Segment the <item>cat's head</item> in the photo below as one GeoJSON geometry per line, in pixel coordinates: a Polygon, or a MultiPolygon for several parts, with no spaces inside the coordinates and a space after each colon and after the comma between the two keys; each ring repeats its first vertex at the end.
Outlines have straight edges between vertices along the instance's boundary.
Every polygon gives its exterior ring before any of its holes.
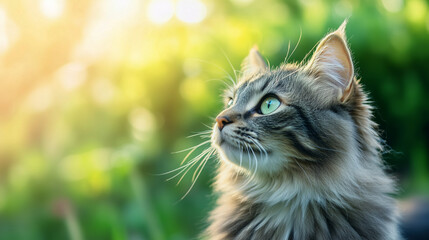
{"type": "Polygon", "coordinates": [[[243,64],[242,74],[237,85],[226,91],[225,98],[225,108],[217,117],[212,136],[212,143],[217,149],[223,161],[241,169],[259,173],[275,173],[290,167],[316,167],[355,151],[358,146],[356,142],[356,126],[353,116],[357,95],[361,92],[354,76],[354,69],[349,49],[345,37],[345,22],[339,29],[329,34],[321,40],[311,59],[307,63],[299,64],[287,64],[273,70],[269,69],[265,61],[256,48],[252,49],[243,64]]]}

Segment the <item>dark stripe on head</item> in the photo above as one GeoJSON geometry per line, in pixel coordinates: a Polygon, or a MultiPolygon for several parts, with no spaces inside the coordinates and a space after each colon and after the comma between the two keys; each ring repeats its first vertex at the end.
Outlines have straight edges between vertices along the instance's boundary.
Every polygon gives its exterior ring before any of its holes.
{"type": "Polygon", "coordinates": [[[301,119],[303,120],[304,126],[306,128],[308,136],[312,139],[312,141],[316,143],[320,142],[324,142],[323,141],[320,136],[315,129],[312,123],[304,112],[304,111],[301,107],[296,105],[290,104],[289,106],[293,107],[297,112],[301,119]]]}
{"type": "Polygon", "coordinates": [[[318,159],[325,156],[324,155],[323,152],[322,152],[315,150],[310,149],[304,146],[298,139],[295,133],[290,131],[286,131],[284,135],[285,135],[285,137],[289,139],[293,147],[300,153],[305,156],[309,157],[313,159],[318,159]]]}
{"type": "Polygon", "coordinates": [[[243,92],[244,89],[248,86],[249,82],[247,81],[245,81],[245,82],[241,84],[242,85],[238,87],[234,92],[234,97],[235,95],[238,100],[239,97],[239,93],[243,92]]]}
{"type": "Polygon", "coordinates": [[[268,77],[267,79],[266,77],[265,82],[261,89],[260,88],[260,92],[262,92],[266,89],[269,84],[270,80],[271,81],[268,77]]]}

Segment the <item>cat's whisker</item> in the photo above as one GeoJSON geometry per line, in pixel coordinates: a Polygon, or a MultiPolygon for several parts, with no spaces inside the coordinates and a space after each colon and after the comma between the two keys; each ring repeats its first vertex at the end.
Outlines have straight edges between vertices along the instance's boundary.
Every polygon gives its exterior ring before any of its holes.
{"type": "MultiPolygon", "coordinates": [[[[181,166],[177,168],[163,173],[157,174],[155,174],[160,176],[164,175],[167,175],[178,171],[189,166],[190,165],[195,161],[195,158],[188,162],[187,164],[183,165],[183,164],[196,149],[201,146],[210,142],[212,141],[208,140],[204,142],[193,147],[183,150],[182,150],[178,152],[174,152],[177,153],[185,151],[190,150],[182,161],[180,165],[182,165],[181,166]]],[[[169,181],[170,179],[170,178],[166,180],[169,181]]],[[[180,172],[179,173],[180,175],[180,172]]]]}
{"type": "Polygon", "coordinates": [[[208,141],[205,141],[192,147],[191,147],[181,150],[174,152],[172,153],[175,154],[185,152],[191,150],[193,150],[201,146],[210,142],[210,140],[206,140],[208,141]]]}
{"type": "Polygon", "coordinates": [[[200,160],[203,156],[209,152],[210,148],[206,149],[201,153],[188,162],[186,165],[185,165],[181,167],[185,167],[182,170],[173,176],[167,179],[167,181],[169,181],[175,178],[181,174],[181,173],[185,172],[182,176],[177,184],[181,183],[180,182],[189,170],[200,160]]]}
{"type": "MultiPolygon", "coordinates": [[[[204,158],[212,149],[211,147],[210,147],[206,149],[201,153],[193,159],[192,160],[192,164],[190,166],[184,173],[179,180],[177,184],[179,184],[181,181],[186,175],[191,168],[200,160],[204,158]]],[[[180,174],[181,173],[177,174],[171,178],[173,178],[180,174]]],[[[182,172],[185,170],[180,171],[182,172]]]]}
{"type": "MultiPolygon", "coordinates": [[[[240,142],[238,142],[238,147],[240,155],[240,164],[239,166],[241,171],[242,159],[242,151],[240,142]]],[[[235,177],[235,181],[236,181],[239,173],[239,171],[236,171],[235,177]]]]}
{"type": "Polygon", "coordinates": [[[200,159],[194,159],[185,165],[181,166],[181,170],[173,176],[167,179],[166,181],[169,181],[175,178],[185,171],[186,171],[185,174],[189,171],[189,169],[193,167],[198,161],[200,159]]]}
{"type": "Polygon", "coordinates": [[[260,151],[261,157],[262,159],[262,152],[263,152],[265,156],[265,160],[269,159],[268,158],[268,154],[264,147],[260,144],[258,140],[254,138],[250,138],[251,141],[257,146],[260,151]]]}
{"type": "Polygon", "coordinates": [[[196,174],[197,173],[199,169],[202,165],[204,161],[207,157],[207,156],[210,157],[210,154],[211,156],[213,150],[214,150],[213,148],[209,148],[210,150],[205,156],[201,162],[200,163],[195,170],[193,175],[192,177],[192,181],[194,181],[196,174]]]}
{"type": "Polygon", "coordinates": [[[299,71],[301,70],[299,68],[291,72],[287,75],[283,78],[287,78],[299,71]]]}
{"type": "Polygon", "coordinates": [[[290,61],[289,60],[291,56],[292,58],[292,56],[300,43],[302,35],[302,30],[300,27],[300,33],[298,41],[291,53],[290,56],[287,57],[286,62],[290,61]]]}
{"type": "Polygon", "coordinates": [[[249,169],[251,166],[251,158],[248,144],[244,142],[243,142],[246,148],[246,151],[248,155],[249,169]]]}
{"type": "MultiPolygon", "coordinates": [[[[212,130],[212,126],[210,126],[206,124],[202,123],[203,125],[209,129],[210,129],[210,133],[212,130]]],[[[211,119],[213,119],[212,117],[211,119]]]]}
{"type": "Polygon", "coordinates": [[[191,138],[196,136],[207,135],[211,134],[212,130],[204,130],[206,131],[202,131],[188,136],[185,138],[191,138]]]}
{"type": "Polygon", "coordinates": [[[178,171],[189,166],[190,163],[188,163],[186,164],[181,166],[177,168],[163,173],[157,174],[155,174],[159,176],[166,175],[167,175],[178,171]]]}
{"type": "Polygon", "coordinates": [[[239,147],[240,151],[240,170],[242,166],[242,157],[244,148],[242,148],[239,144],[240,148],[239,147]]]}
{"type": "Polygon", "coordinates": [[[250,145],[249,147],[252,153],[254,158],[253,158],[255,161],[255,170],[254,170],[252,175],[251,176],[249,181],[252,181],[254,178],[256,174],[257,168],[257,163],[258,161],[255,153],[254,152],[252,147],[250,145]]]}
{"type": "MultiPolygon", "coordinates": [[[[237,82],[235,82],[233,77],[223,68],[218,65],[208,61],[200,59],[194,59],[194,60],[211,65],[222,71],[233,84],[234,87],[236,83],[237,82]]],[[[237,77],[236,75],[235,77],[237,77]]],[[[225,56],[225,53],[224,54],[225,56]]]]}
{"type": "Polygon", "coordinates": [[[197,148],[202,146],[208,143],[211,143],[211,140],[210,139],[203,142],[204,143],[199,144],[192,148],[192,150],[187,153],[187,154],[182,161],[180,165],[182,165],[197,148]]]}
{"type": "Polygon", "coordinates": [[[230,66],[234,73],[235,79],[236,81],[233,81],[233,82],[234,87],[237,83],[236,84],[237,78],[238,80],[237,73],[238,71],[235,69],[229,58],[223,49],[221,49],[221,50],[223,54],[227,60],[230,66]]]}
{"type": "MultiPolygon", "coordinates": [[[[234,87],[232,86],[228,83],[223,80],[225,79],[213,78],[211,79],[205,80],[209,82],[210,81],[219,81],[223,84],[224,84],[226,88],[230,88],[234,87]]],[[[233,80],[229,77],[227,78],[231,81],[233,80]]]]}
{"type": "Polygon", "coordinates": [[[183,200],[189,193],[192,189],[201,173],[205,166],[208,161],[212,155],[214,153],[215,149],[211,149],[211,150],[204,158],[202,162],[203,163],[204,163],[200,169],[197,175],[196,176],[195,180],[193,181],[190,187],[184,195],[180,200],[183,200]]]}
{"type": "MultiPolygon", "coordinates": [[[[244,146],[245,148],[246,146],[246,150],[248,157],[248,164],[249,164],[248,168],[251,169],[251,158],[249,149],[249,145],[245,142],[242,142],[244,146]]],[[[246,178],[248,179],[244,182],[243,187],[244,189],[249,183],[250,185],[251,180],[250,178],[246,178]]]]}
{"type": "Polygon", "coordinates": [[[289,54],[291,44],[289,39],[288,43],[288,47],[285,59],[284,63],[287,63],[287,61],[289,54]]]}

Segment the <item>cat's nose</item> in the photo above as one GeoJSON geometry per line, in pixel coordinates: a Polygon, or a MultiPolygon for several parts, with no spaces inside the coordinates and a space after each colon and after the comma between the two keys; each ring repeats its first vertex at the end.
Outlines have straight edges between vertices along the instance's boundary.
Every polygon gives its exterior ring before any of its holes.
{"type": "Polygon", "coordinates": [[[219,116],[215,118],[217,119],[216,120],[219,130],[221,131],[224,127],[225,126],[228,124],[232,123],[233,122],[229,117],[225,116],[219,116]]]}

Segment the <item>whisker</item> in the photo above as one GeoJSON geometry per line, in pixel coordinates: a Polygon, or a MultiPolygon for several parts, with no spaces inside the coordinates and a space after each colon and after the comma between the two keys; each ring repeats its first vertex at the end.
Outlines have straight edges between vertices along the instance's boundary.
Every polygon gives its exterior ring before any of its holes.
{"type": "Polygon", "coordinates": [[[204,130],[206,131],[202,131],[188,136],[185,138],[191,138],[197,136],[209,134],[213,131],[211,130],[204,130]]]}
{"type": "Polygon", "coordinates": [[[209,141],[210,143],[210,140],[206,140],[208,141],[205,141],[195,146],[185,149],[174,152],[171,153],[175,154],[180,153],[195,149],[203,145],[208,143],[209,141]]]}
{"type": "Polygon", "coordinates": [[[252,152],[253,156],[254,156],[255,164],[255,170],[252,175],[250,179],[250,180],[254,180],[253,179],[256,173],[257,167],[257,160],[258,162],[256,155],[253,150],[252,147],[249,147],[252,152]]]}
{"type": "Polygon", "coordinates": [[[167,175],[173,173],[180,170],[181,169],[185,168],[185,167],[189,166],[190,162],[177,168],[163,173],[156,174],[154,174],[158,176],[167,175]]]}
{"type": "MultiPolygon", "coordinates": [[[[201,153],[188,162],[186,165],[183,166],[181,166],[186,168],[182,169],[179,173],[178,173],[171,177],[166,180],[169,181],[172,179],[173,179],[179,175],[183,172],[186,171],[184,174],[185,176],[189,169],[191,168],[206,154],[207,154],[210,149],[209,147],[208,149],[206,149],[201,153]],[[186,167],[188,166],[191,166],[187,169],[186,167]]],[[[182,177],[181,180],[183,177],[182,175],[182,177]]]]}
{"type": "MultiPolygon", "coordinates": [[[[243,146],[246,147],[246,151],[248,155],[249,169],[251,169],[251,160],[249,148],[248,144],[245,142],[241,142],[245,145],[243,146]]],[[[243,188],[244,188],[250,183],[250,179],[248,178],[246,182],[243,184],[243,188]]]]}
{"type": "MultiPolygon", "coordinates": [[[[194,60],[199,61],[203,63],[205,63],[213,66],[220,70],[225,74],[226,74],[228,79],[233,83],[234,86],[235,84],[235,83],[232,76],[223,68],[218,65],[208,61],[200,59],[195,58],[194,60]]],[[[225,53],[224,54],[225,56],[225,53]]]]}
{"type": "MultiPolygon", "coordinates": [[[[211,132],[212,130],[212,126],[210,126],[206,124],[202,123],[204,126],[210,129],[211,132]]],[[[213,119],[215,118],[210,118],[213,119]]]]}
{"type": "Polygon", "coordinates": [[[297,48],[301,40],[302,34],[302,28],[300,28],[300,35],[297,43],[292,51],[290,55],[286,60],[286,62],[288,62],[290,58],[290,56],[291,58],[297,48]]]}
{"type": "Polygon", "coordinates": [[[265,157],[265,159],[268,159],[268,154],[265,149],[259,142],[258,140],[252,137],[248,138],[254,143],[260,152],[261,157],[262,159],[262,153],[264,153],[265,157]]]}
{"type": "MultiPolygon", "coordinates": [[[[199,147],[210,142],[210,140],[208,140],[204,142],[193,147],[177,152],[174,153],[177,153],[182,152],[187,150],[191,150],[191,151],[187,153],[187,154],[180,164],[181,165],[185,162],[194,151],[199,147]]],[[[191,164],[192,164],[195,158],[191,160],[191,161],[184,165],[177,168],[163,173],[156,174],[154,175],[160,176],[165,175],[176,172],[184,168],[185,168],[191,164]]],[[[169,179],[166,180],[169,181],[169,179]]]]}
{"type": "Polygon", "coordinates": [[[203,159],[200,164],[199,164],[195,170],[193,175],[192,177],[192,181],[194,181],[196,173],[201,166],[204,161],[207,157],[208,155],[210,158],[211,153],[212,155],[213,149],[211,148],[209,149],[212,151],[208,152],[208,153],[203,159]]]}
{"type": "Polygon", "coordinates": [[[208,143],[211,143],[211,140],[208,140],[204,141],[204,142],[200,144],[195,147],[190,151],[188,153],[185,157],[180,164],[181,165],[185,162],[194,151],[199,147],[204,145],[208,143]]]}
{"type": "Polygon", "coordinates": [[[212,151],[204,157],[203,161],[201,162],[205,162],[204,163],[198,173],[195,179],[195,181],[193,181],[191,186],[190,187],[184,195],[180,200],[183,200],[189,193],[195,184],[197,180],[205,166],[208,161],[214,152],[215,150],[216,149],[212,149],[212,151]]]}
{"type": "MultiPolygon", "coordinates": [[[[233,66],[229,58],[226,54],[222,48],[221,50],[223,54],[227,60],[230,66],[234,73],[235,79],[235,80],[239,79],[237,77],[237,72],[235,68],[233,66]]],[[[233,81],[233,86],[237,85],[236,84],[236,81],[233,81]]]]}
{"type": "Polygon", "coordinates": [[[288,42],[288,47],[285,59],[285,63],[287,63],[288,55],[289,57],[290,45],[290,39],[288,42]]]}
{"type": "MultiPolygon", "coordinates": [[[[226,82],[222,79],[216,78],[211,78],[213,79],[208,79],[206,80],[207,82],[212,81],[219,81],[223,83],[221,84],[224,84],[226,88],[233,88],[233,86],[232,86],[226,82]]],[[[228,77],[228,78],[230,81],[232,80],[228,77]]]]}
{"type": "MultiPolygon", "coordinates": [[[[241,171],[242,163],[242,151],[240,142],[238,142],[238,147],[240,154],[240,163],[239,167],[241,168],[239,168],[241,171]]],[[[235,181],[236,181],[239,173],[239,171],[236,171],[235,177],[235,181]]]]}
{"type": "Polygon", "coordinates": [[[194,159],[185,165],[181,167],[183,167],[184,168],[173,176],[167,179],[166,181],[169,181],[175,178],[181,174],[181,173],[185,172],[184,176],[196,163],[197,163],[199,159],[196,158],[194,159]]]}

